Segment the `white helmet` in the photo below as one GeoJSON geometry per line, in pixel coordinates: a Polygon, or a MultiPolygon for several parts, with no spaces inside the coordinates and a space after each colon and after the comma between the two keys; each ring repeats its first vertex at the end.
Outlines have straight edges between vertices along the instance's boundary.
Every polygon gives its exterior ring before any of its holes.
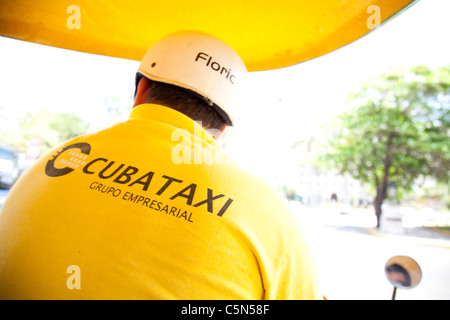
{"type": "Polygon", "coordinates": [[[160,40],[149,49],[142,60],[137,71],[149,79],[174,85],[191,90],[202,96],[226,121],[229,125],[233,125],[233,121],[237,118],[242,87],[240,75],[247,72],[245,64],[237,53],[225,43],[210,35],[195,31],[181,31],[167,36],[160,40]]]}

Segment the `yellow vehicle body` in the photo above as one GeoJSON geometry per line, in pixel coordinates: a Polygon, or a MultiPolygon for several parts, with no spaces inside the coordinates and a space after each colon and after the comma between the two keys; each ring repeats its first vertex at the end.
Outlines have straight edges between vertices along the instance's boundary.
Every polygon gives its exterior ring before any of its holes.
{"type": "Polygon", "coordinates": [[[141,60],[148,48],[163,36],[179,30],[196,30],[205,32],[220,38],[236,50],[244,60],[249,71],[258,71],[282,68],[303,62],[326,54],[342,47],[362,37],[418,0],[328,0],[312,1],[308,0],[256,1],[229,0],[225,1],[185,0],[158,1],[154,0],[136,1],[114,0],[103,1],[97,0],[79,0],[75,2],[70,0],[0,0],[0,35],[36,43],[84,52],[134,60],[141,60]]]}

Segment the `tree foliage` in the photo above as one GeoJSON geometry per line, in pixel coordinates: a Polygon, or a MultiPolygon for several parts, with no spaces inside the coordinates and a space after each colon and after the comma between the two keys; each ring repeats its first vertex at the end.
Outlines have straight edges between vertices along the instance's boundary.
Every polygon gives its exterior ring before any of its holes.
{"type": "Polygon", "coordinates": [[[433,176],[444,183],[449,183],[450,153],[450,65],[434,70],[424,66],[418,66],[407,70],[397,70],[370,80],[350,96],[349,102],[354,108],[338,118],[339,126],[329,141],[327,151],[322,157],[330,166],[339,169],[341,173],[348,172],[356,179],[372,185],[375,192],[375,209],[378,218],[381,214],[381,204],[387,198],[387,185],[396,185],[398,198],[405,191],[410,190],[418,176],[433,176]]]}
{"type": "Polygon", "coordinates": [[[79,118],[77,115],[69,113],[56,113],[49,110],[43,110],[37,113],[27,112],[20,120],[19,126],[14,130],[0,131],[0,139],[2,142],[10,145],[16,149],[24,152],[32,139],[39,138],[42,144],[41,149],[41,154],[65,141],[82,134],[86,133],[89,127],[89,123],[79,118]]]}

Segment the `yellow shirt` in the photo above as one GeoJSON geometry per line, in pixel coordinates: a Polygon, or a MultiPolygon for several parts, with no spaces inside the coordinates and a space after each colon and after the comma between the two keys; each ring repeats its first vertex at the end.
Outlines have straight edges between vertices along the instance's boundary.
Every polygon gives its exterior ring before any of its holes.
{"type": "Polygon", "coordinates": [[[129,120],[97,133],[78,137],[51,151],[26,172],[12,189],[0,213],[0,299],[311,299],[321,299],[315,266],[295,219],[271,189],[242,170],[222,153],[212,137],[191,119],[169,108],[157,105],[141,105],[133,109],[129,120]]]}

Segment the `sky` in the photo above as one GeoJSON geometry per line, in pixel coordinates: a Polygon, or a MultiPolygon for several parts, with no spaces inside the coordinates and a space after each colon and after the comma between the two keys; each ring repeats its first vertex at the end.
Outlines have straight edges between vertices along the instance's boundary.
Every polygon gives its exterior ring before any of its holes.
{"type": "MultiPolygon", "coordinates": [[[[436,67],[450,64],[450,43],[449,39],[450,25],[450,0],[422,0],[404,12],[364,37],[338,50],[323,56],[288,68],[272,71],[255,73],[251,75],[254,86],[251,96],[256,97],[253,106],[260,108],[256,122],[248,116],[244,121],[238,141],[247,152],[240,160],[246,168],[258,172],[269,170],[266,164],[286,163],[285,170],[288,175],[291,168],[284,159],[291,157],[289,150],[295,142],[315,135],[321,126],[326,126],[331,118],[347,110],[346,100],[351,89],[357,88],[360,83],[370,77],[380,75],[393,68],[407,68],[421,64],[436,67]],[[263,158],[265,164],[258,166],[257,159],[263,158]],[[266,94],[257,98],[259,92],[265,92],[266,94]],[[248,146],[253,147],[249,153],[248,146]]],[[[242,155],[242,151],[237,147],[235,154],[242,155]]]]}
{"type": "MultiPolygon", "coordinates": [[[[280,114],[282,119],[290,118],[306,120],[301,124],[310,127],[327,120],[331,116],[341,113],[346,107],[344,102],[351,88],[358,85],[361,81],[371,76],[379,75],[391,68],[406,67],[422,64],[433,66],[437,66],[450,64],[450,43],[449,39],[450,23],[448,16],[450,12],[450,0],[422,0],[401,14],[359,40],[329,54],[292,67],[256,75],[259,83],[281,83],[274,98],[279,102],[280,114]],[[289,114],[294,117],[284,117],[289,114]]],[[[274,115],[270,114],[272,120],[274,115]]]]}
{"type": "MultiPolygon", "coordinates": [[[[345,100],[351,88],[370,76],[381,74],[393,67],[408,67],[421,64],[436,66],[450,64],[449,20],[450,0],[421,0],[406,11],[359,40],[324,56],[285,69],[250,73],[247,77],[249,99],[248,107],[236,129],[234,153],[238,155],[245,151],[246,146],[252,144],[254,157],[260,157],[268,146],[277,150],[288,148],[295,141],[311,134],[332,117],[346,110],[345,100]]],[[[0,116],[10,120],[2,125],[16,126],[19,115],[26,110],[33,111],[48,109],[64,112],[75,112],[82,118],[100,127],[105,125],[105,100],[112,97],[126,107],[131,104],[131,98],[134,92],[134,76],[140,62],[76,52],[0,37],[0,116]]],[[[248,154],[245,159],[250,167],[254,167],[254,158],[248,154]]],[[[126,115],[115,120],[126,120],[126,115]]],[[[282,158],[282,151],[277,155],[282,158]]]]}

